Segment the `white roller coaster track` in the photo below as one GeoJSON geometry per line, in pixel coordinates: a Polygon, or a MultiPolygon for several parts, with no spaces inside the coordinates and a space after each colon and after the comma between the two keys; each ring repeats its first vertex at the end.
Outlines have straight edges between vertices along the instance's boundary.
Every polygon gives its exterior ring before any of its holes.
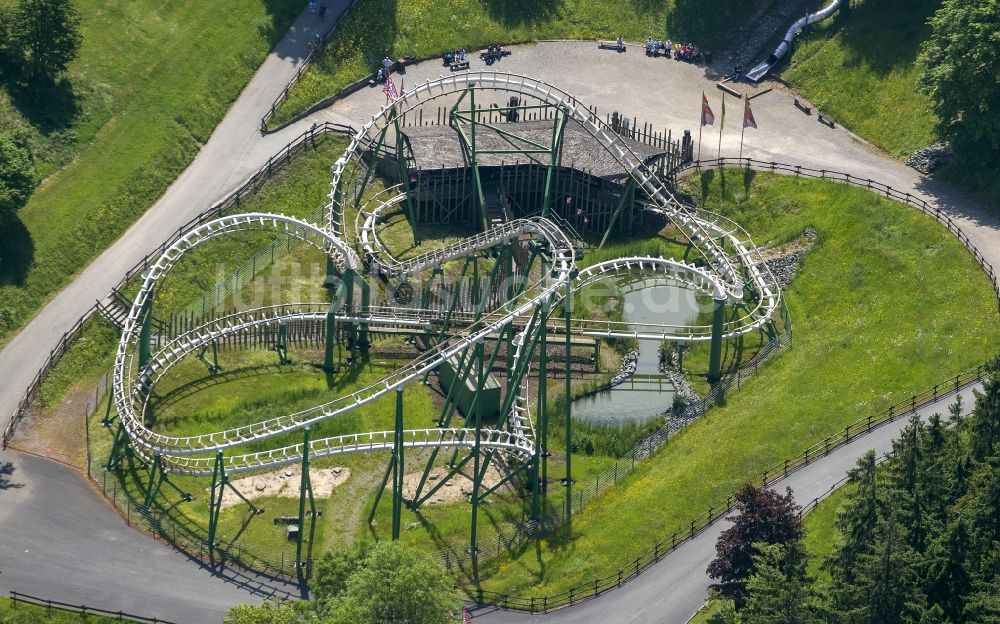
{"type": "MultiPolygon", "coordinates": [[[[328,206],[330,219],[325,228],[285,215],[254,213],[222,217],[194,228],[165,250],[147,272],[127,318],[115,358],[113,383],[116,411],[135,452],[147,460],[159,455],[166,471],[199,476],[212,475],[216,453],[248,445],[265,446],[267,441],[341,415],[386,395],[437,368],[444,361],[513,325],[523,328],[515,336],[514,364],[527,356],[528,332],[538,331],[539,310],[560,303],[567,290],[611,279],[652,279],[682,285],[718,300],[745,304],[746,314],[723,325],[726,338],[755,331],[770,320],[778,308],[780,293],[762,258],[741,227],[717,215],[698,211],[678,201],[620,138],[571,96],[550,85],[522,76],[484,72],[472,72],[423,83],[385,107],[353,138],[347,151],[334,165],[333,189],[343,182],[348,164],[359,159],[374,135],[387,125],[393,105],[401,113],[430,100],[470,88],[514,91],[553,104],[588,131],[618,161],[650,198],[646,208],[667,216],[709,263],[706,267],[672,259],[637,257],[615,259],[584,268],[574,280],[574,246],[555,223],[543,218],[515,219],[455,244],[405,260],[393,258],[377,238],[379,212],[403,200],[393,189],[379,195],[376,206],[360,211],[354,234],[373,270],[404,278],[512,240],[539,239],[548,247],[552,268],[513,299],[478,317],[465,312],[454,313],[452,335],[405,366],[366,388],[314,407],[235,428],[192,436],[165,435],[146,428],[141,415],[158,380],[187,355],[216,341],[261,327],[303,320],[326,320],[330,303],[288,304],[261,308],[221,317],[172,339],[139,371],[136,354],[143,320],[151,305],[156,285],[185,253],[214,238],[248,230],[284,233],[315,246],[331,258],[340,271],[363,271],[366,267],[350,245],[339,236],[343,224],[334,220],[339,207],[328,206]],[[745,286],[751,286],[751,302],[744,302],[745,286]]],[[[498,429],[481,429],[479,444],[525,460],[536,452],[527,383],[522,382],[498,429]]],[[[675,326],[576,320],[571,331],[585,336],[706,341],[711,339],[710,326],[675,326]]],[[[379,327],[435,328],[443,317],[442,311],[372,305],[367,311],[337,310],[336,319],[379,327]]],[[[302,444],[276,443],[274,448],[225,454],[226,472],[237,473],[275,467],[299,461],[305,450],[302,444]]],[[[394,431],[341,434],[309,442],[312,457],[394,448],[394,431]]],[[[414,448],[474,446],[476,431],[465,427],[404,430],[403,445],[414,448]]],[[[550,331],[566,331],[553,324],[550,331]]]]}

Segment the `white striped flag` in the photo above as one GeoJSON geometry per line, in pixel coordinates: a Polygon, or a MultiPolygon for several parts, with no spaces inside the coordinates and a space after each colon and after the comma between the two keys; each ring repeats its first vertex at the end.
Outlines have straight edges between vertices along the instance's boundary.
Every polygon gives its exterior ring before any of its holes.
{"type": "Polygon", "coordinates": [[[715,117],[709,105],[706,95],[703,90],[702,110],[701,117],[701,126],[708,125],[714,125],[715,117]]]}
{"type": "Polygon", "coordinates": [[[754,117],[751,109],[749,96],[745,94],[745,107],[743,125],[744,128],[750,127],[756,129],[758,128],[754,117]]]}

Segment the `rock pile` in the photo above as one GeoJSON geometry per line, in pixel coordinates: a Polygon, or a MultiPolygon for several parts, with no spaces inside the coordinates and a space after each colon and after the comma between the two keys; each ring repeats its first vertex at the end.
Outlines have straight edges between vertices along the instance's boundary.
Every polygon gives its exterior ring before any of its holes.
{"type": "Polygon", "coordinates": [[[778,0],[761,15],[754,19],[748,20],[733,33],[734,39],[740,42],[728,57],[727,62],[730,67],[740,64],[744,66],[744,71],[748,70],[760,60],[764,60],[772,50],[766,48],[778,34],[783,34],[788,25],[795,19],[802,16],[807,9],[807,5],[801,0],[778,0]]]}
{"type": "Polygon", "coordinates": [[[907,160],[905,164],[925,174],[930,174],[946,164],[952,155],[952,151],[949,145],[945,142],[937,142],[929,146],[916,151],[907,160]]]}
{"type": "Polygon", "coordinates": [[[682,411],[688,405],[695,403],[701,399],[684,374],[680,372],[679,366],[680,362],[679,343],[671,343],[667,348],[661,347],[660,372],[668,379],[675,389],[675,400],[668,413],[675,416],[682,411]]]}
{"type": "Polygon", "coordinates": [[[639,353],[638,349],[632,349],[623,355],[621,363],[618,371],[610,382],[610,387],[616,386],[628,380],[636,371],[638,355],[639,353]]]}
{"type": "Polygon", "coordinates": [[[766,263],[777,281],[780,287],[786,287],[792,282],[799,267],[801,259],[811,248],[815,242],[817,234],[815,229],[808,227],[803,234],[804,242],[792,246],[792,248],[767,259],[766,263]]]}

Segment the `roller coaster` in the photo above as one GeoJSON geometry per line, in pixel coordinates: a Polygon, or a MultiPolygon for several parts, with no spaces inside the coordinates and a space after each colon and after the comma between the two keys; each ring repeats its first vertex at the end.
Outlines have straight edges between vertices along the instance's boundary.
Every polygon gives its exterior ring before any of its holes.
{"type": "MultiPolygon", "coordinates": [[[[538,472],[546,454],[545,416],[533,415],[528,381],[535,358],[544,356],[547,333],[561,334],[567,342],[567,368],[570,336],[710,343],[709,382],[719,382],[722,341],[756,332],[773,332],[782,294],[760,251],[740,226],[718,215],[694,208],[673,194],[668,179],[648,164],[615,129],[565,91],[530,77],[474,70],[423,82],[388,102],[352,136],[345,153],[333,164],[331,190],[322,225],[280,214],[248,213],[220,217],[190,230],[169,246],[147,270],[125,321],[113,364],[113,409],[119,426],[109,466],[129,455],[142,461],[151,471],[147,504],[172,474],[212,478],[209,532],[211,544],[229,475],[303,464],[300,517],[307,497],[312,502],[308,473],[309,459],[369,451],[392,451],[392,458],[380,491],[393,476],[393,536],[398,537],[404,449],[465,449],[474,465],[472,552],[476,549],[475,512],[483,496],[481,478],[494,455],[532,475],[533,515],[537,514],[538,472]],[[226,339],[262,327],[273,328],[303,320],[326,324],[325,369],[334,372],[334,344],[345,340],[352,354],[368,347],[368,332],[392,329],[420,336],[422,349],[414,360],[371,385],[305,410],[270,417],[252,424],[196,435],[167,435],[146,425],[156,384],[179,362],[226,339]],[[496,128],[524,152],[550,153],[543,199],[530,216],[491,218],[476,163],[477,98],[499,94],[520,98],[506,112],[542,107],[553,112],[553,143],[564,125],[572,123],[612,159],[636,194],[639,208],[667,220],[688,243],[686,258],[623,257],[578,268],[579,248],[552,209],[551,178],[557,161],[555,148],[535,148],[514,133],[515,122],[496,128]],[[184,255],[212,240],[255,231],[286,235],[317,248],[327,257],[330,300],[259,307],[215,318],[174,337],[154,351],[151,339],[154,300],[158,285],[184,255]],[[415,185],[406,168],[407,141],[400,127],[407,114],[437,99],[453,100],[451,126],[472,149],[473,206],[480,232],[459,242],[405,259],[393,255],[378,235],[384,214],[393,209],[413,212],[415,185]],[[651,280],[691,289],[713,300],[711,323],[676,326],[571,318],[573,292],[594,283],[651,280]],[[496,421],[485,424],[474,409],[461,426],[452,426],[453,407],[446,407],[435,428],[403,429],[402,387],[423,380],[449,362],[462,382],[471,379],[477,390],[473,407],[504,344],[507,349],[506,388],[496,421]],[[416,276],[441,274],[443,264],[488,254],[496,259],[486,290],[466,309],[398,296],[388,304],[373,304],[370,290],[381,287],[397,296],[416,276]],[[396,395],[396,429],[310,439],[311,428],[386,396],[396,395]],[[377,158],[395,133],[399,183],[362,202],[365,189],[376,173],[377,158]],[[459,109],[468,98],[470,112],[459,109]]],[[[429,463],[411,505],[419,505],[428,474],[429,463]]],[[[539,379],[539,396],[545,396],[544,374],[539,379]]]]}

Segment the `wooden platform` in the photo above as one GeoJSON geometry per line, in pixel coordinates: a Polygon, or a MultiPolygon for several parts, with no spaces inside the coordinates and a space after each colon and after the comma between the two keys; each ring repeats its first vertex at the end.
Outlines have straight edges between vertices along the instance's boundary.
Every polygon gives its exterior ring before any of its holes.
{"type": "MultiPolygon", "coordinates": [[[[466,167],[471,164],[469,154],[462,142],[457,129],[446,125],[410,126],[403,130],[413,151],[416,168],[420,170],[451,169],[466,167]]],[[[561,165],[578,169],[599,177],[610,179],[622,179],[627,175],[609,153],[576,122],[570,121],[565,127],[562,140],[561,165]]],[[[514,123],[494,124],[506,131],[523,136],[539,144],[546,145],[552,141],[553,120],[540,120],[514,123]]],[[[480,154],[479,166],[490,166],[533,163],[548,164],[548,154],[480,154]]],[[[489,150],[510,149],[527,146],[479,124],[476,134],[477,149],[489,150]]],[[[629,146],[644,160],[665,152],[660,149],[623,137],[622,142],[629,146]]]]}

